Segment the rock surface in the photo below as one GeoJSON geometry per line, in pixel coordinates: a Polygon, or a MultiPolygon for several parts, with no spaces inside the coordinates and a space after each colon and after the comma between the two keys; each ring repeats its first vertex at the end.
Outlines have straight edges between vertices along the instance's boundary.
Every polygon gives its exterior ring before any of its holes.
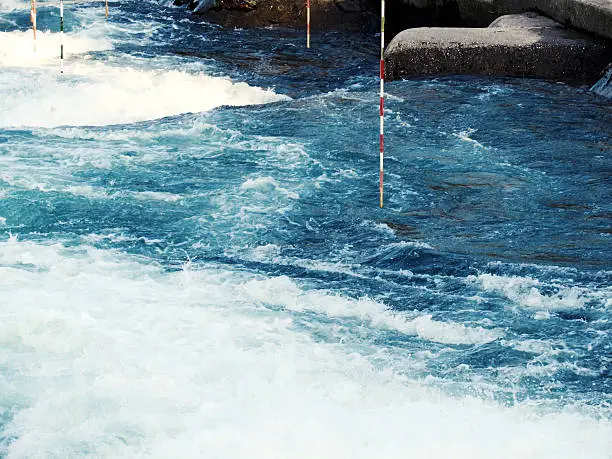
{"type": "MultiPolygon", "coordinates": [[[[192,0],[189,5],[196,13],[205,14],[207,19],[221,24],[227,27],[260,27],[274,25],[305,28],[306,20],[306,0],[192,0]]],[[[358,31],[373,30],[379,20],[375,6],[376,0],[311,0],[311,15],[312,31],[343,30],[358,31]]],[[[175,0],[176,5],[185,0],[175,0]]]]}
{"type": "MultiPolygon", "coordinates": [[[[431,26],[453,26],[484,27],[500,16],[533,11],[542,13],[567,26],[594,33],[612,40],[612,0],[387,0],[387,32],[390,37],[402,30],[410,27],[431,26]]],[[[173,0],[178,5],[189,5],[192,10],[228,27],[256,27],[272,25],[281,25],[295,27],[305,27],[305,0],[173,0]]],[[[313,29],[326,30],[365,30],[372,31],[378,29],[380,0],[311,0],[313,29]]]]}
{"type": "Polygon", "coordinates": [[[472,74],[498,76],[526,76],[580,83],[587,82],[591,84],[596,81],[603,67],[612,60],[612,49],[606,40],[594,38],[575,31],[566,29],[560,24],[534,13],[505,16],[496,20],[488,28],[417,28],[403,31],[392,40],[386,51],[386,77],[391,80],[406,77],[429,75],[443,75],[472,74]]]}
{"type": "Polygon", "coordinates": [[[539,12],[550,17],[567,26],[593,33],[612,40],[612,0],[388,0],[391,5],[398,3],[410,8],[435,10],[440,11],[455,11],[457,22],[467,26],[480,27],[485,26],[499,16],[527,12],[539,12]]]}

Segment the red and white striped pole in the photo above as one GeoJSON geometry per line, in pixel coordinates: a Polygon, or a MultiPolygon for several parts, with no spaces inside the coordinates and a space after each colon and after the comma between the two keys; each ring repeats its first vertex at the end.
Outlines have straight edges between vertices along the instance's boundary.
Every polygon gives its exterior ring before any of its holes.
{"type": "Polygon", "coordinates": [[[310,27],[311,17],[310,19],[311,13],[311,5],[310,0],[307,0],[306,14],[307,18],[307,48],[310,48],[310,27]]]}
{"type": "Polygon", "coordinates": [[[383,208],[384,198],[384,189],[383,185],[384,181],[384,84],[385,72],[384,49],[384,35],[385,13],[385,0],[381,0],[381,30],[380,34],[381,38],[380,72],[380,157],[380,207],[383,208]]]}

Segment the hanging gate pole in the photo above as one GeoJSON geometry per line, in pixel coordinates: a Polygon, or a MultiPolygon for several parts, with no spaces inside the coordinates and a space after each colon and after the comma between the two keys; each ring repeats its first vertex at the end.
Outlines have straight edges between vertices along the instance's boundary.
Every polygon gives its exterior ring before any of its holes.
{"type": "Polygon", "coordinates": [[[380,198],[380,206],[382,209],[384,202],[384,190],[383,186],[384,178],[384,84],[385,72],[384,49],[384,34],[385,12],[385,0],[381,0],[381,30],[380,34],[381,40],[380,71],[380,152],[379,156],[380,166],[380,188],[379,192],[380,198]]]}
{"type": "Polygon", "coordinates": [[[105,16],[108,20],[109,13],[108,0],[106,0],[105,5],[105,16]]]}
{"type": "Polygon", "coordinates": [[[63,34],[64,30],[64,5],[63,0],[60,0],[60,73],[63,73],[63,68],[64,62],[63,64],[64,54],[63,34]]]}
{"type": "Polygon", "coordinates": [[[310,20],[311,10],[311,0],[307,0],[307,6],[306,10],[307,20],[307,48],[310,48],[310,26],[311,18],[310,20]]]}

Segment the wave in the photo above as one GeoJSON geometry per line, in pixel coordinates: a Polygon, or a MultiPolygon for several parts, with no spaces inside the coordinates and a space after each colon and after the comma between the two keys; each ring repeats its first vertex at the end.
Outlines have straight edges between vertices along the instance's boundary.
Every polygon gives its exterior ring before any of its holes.
{"type": "MultiPolygon", "coordinates": [[[[201,452],[228,457],[312,457],[388,457],[527,458],[606,458],[612,445],[612,422],[569,410],[547,412],[528,404],[510,408],[470,397],[454,398],[400,374],[411,358],[388,359],[382,368],[369,361],[366,342],[357,345],[321,341],[297,323],[295,314],[321,311],[338,320],[353,315],[366,318],[374,325],[405,327],[405,320],[389,315],[380,303],[351,299],[323,291],[310,291],[284,278],[267,278],[217,267],[196,270],[188,263],[182,272],[168,272],[150,260],[87,247],[24,242],[13,239],[0,243],[0,339],[4,378],[0,378],[0,392],[13,415],[0,429],[0,438],[11,438],[10,443],[0,443],[0,453],[10,457],[94,455],[98,457],[164,457],[180,450],[183,457],[201,457],[201,452]],[[270,303],[281,305],[282,309],[268,307],[270,303]]],[[[419,319],[426,329],[431,319],[419,319]]]]}
{"type": "MultiPolygon", "coordinates": [[[[0,66],[5,67],[35,68],[46,67],[48,72],[59,73],[60,47],[60,34],[47,31],[37,31],[36,48],[35,51],[32,30],[24,31],[0,32],[0,66]]],[[[73,56],[87,53],[112,49],[112,44],[108,39],[95,35],[88,31],[83,31],[72,34],[64,34],[65,59],[69,60],[73,56]]],[[[28,80],[34,85],[34,78],[28,80]]],[[[24,81],[24,86],[28,82],[24,81]]]]}
{"type": "Polygon", "coordinates": [[[68,76],[44,72],[31,77],[37,84],[27,85],[20,73],[3,73],[0,77],[0,82],[5,82],[4,89],[0,90],[2,115],[0,119],[0,127],[54,127],[67,125],[74,126],[97,126],[130,123],[161,118],[182,113],[207,111],[222,106],[241,106],[268,103],[287,99],[269,90],[250,86],[245,83],[234,83],[229,78],[214,77],[203,74],[193,74],[180,71],[152,71],[113,67],[100,63],[74,64],[68,76]]]}
{"type": "MultiPolygon", "coordinates": [[[[166,69],[141,69],[130,66],[111,65],[93,59],[91,53],[113,49],[111,41],[87,29],[65,36],[66,66],[64,75],[59,73],[59,34],[39,31],[34,53],[31,31],[0,32],[0,66],[4,67],[0,75],[0,127],[13,127],[102,126],[152,120],[190,112],[203,112],[222,106],[242,106],[268,103],[288,99],[269,90],[224,78],[211,76],[203,72],[166,69]]],[[[146,62],[151,67],[154,62],[150,60],[146,62]]]]}
{"type": "Polygon", "coordinates": [[[350,318],[355,318],[362,322],[367,321],[370,326],[417,336],[422,339],[445,344],[484,344],[495,340],[504,335],[502,331],[493,329],[485,329],[481,327],[469,327],[462,324],[449,322],[441,322],[433,320],[431,315],[418,316],[412,319],[402,314],[393,312],[381,303],[365,298],[357,300],[350,299],[340,295],[331,295],[327,292],[317,291],[303,292],[295,282],[285,276],[261,280],[253,280],[248,283],[249,292],[256,300],[275,305],[280,300],[287,309],[298,311],[310,311],[324,314],[329,317],[350,318]]]}
{"type": "Polygon", "coordinates": [[[579,309],[585,307],[591,300],[600,301],[605,296],[605,292],[600,292],[580,287],[566,287],[562,285],[546,284],[534,278],[517,276],[503,276],[491,274],[481,274],[476,276],[468,276],[467,282],[480,286],[484,291],[500,295],[526,308],[546,311],[579,309]]]}

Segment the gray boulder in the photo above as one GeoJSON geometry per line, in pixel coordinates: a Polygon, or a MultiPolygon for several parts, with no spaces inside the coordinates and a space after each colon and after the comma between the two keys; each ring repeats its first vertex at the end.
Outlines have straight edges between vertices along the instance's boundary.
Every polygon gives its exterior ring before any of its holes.
{"type": "MultiPolygon", "coordinates": [[[[484,27],[499,16],[527,12],[539,12],[565,25],[599,35],[612,40],[612,0],[606,0],[388,0],[390,7],[401,5],[418,10],[427,10],[433,12],[453,11],[456,17],[457,22],[466,26],[477,27],[484,27]]],[[[402,18],[395,18],[396,22],[402,18]]]]}
{"type": "Polygon", "coordinates": [[[390,80],[408,77],[431,75],[455,75],[459,74],[533,77],[580,83],[586,82],[591,84],[596,81],[602,69],[612,58],[612,49],[607,41],[564,28],[561,24],[534,13],[504,16],[496,20],[487,28],[419,28],[404,30],[393,39],[385,51],[386,64],[386,77],[390,80]]]}

